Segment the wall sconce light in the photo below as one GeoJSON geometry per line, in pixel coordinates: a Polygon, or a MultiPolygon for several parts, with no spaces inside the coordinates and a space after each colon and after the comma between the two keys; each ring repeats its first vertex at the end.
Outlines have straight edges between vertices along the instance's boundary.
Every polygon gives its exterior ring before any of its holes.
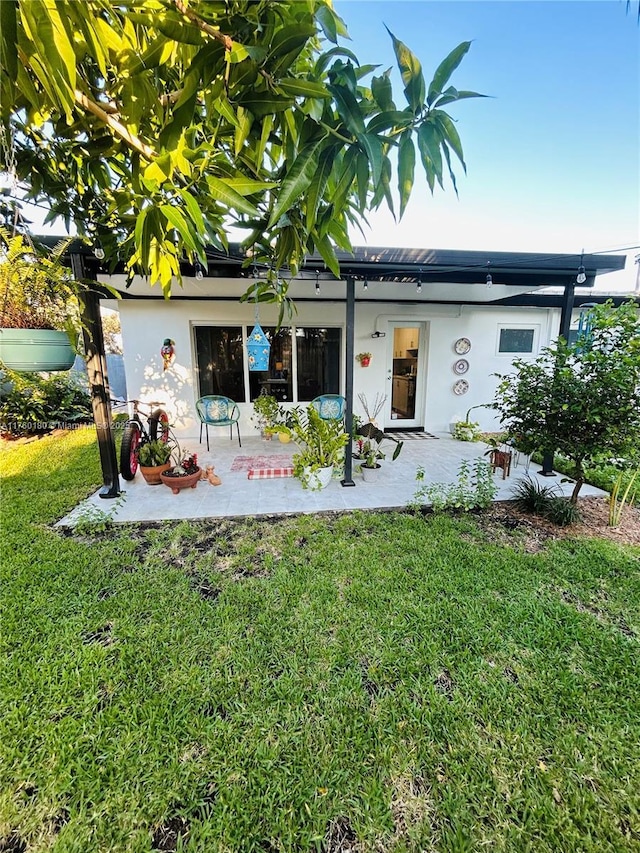
{"type": "Polygon", "coordinates": [[[195,277],[197,281],[202,281],[204,277],[204,269],[202,265],[198,259],[196,259],[195,264],[195,277]]]}
{"type": "Polygon", "coordinates": [[[365,292],[368,288],[368,281],[365,277],[363,285],[363,290],[365,290],[365,292]]]}
{"type": "Polygon", "coordinates": [[[319,275],[319,271],[317,269],[315,272],[316,277],[315,282],[315,291],[316,295],[319,295],[320,293],[319,275]]]}
{"type": "Polygon", "coordinates": [[[95,243],[93,252],[95,257],[99,260],[105,259],[105,252],[99,240],[95,243]]]}

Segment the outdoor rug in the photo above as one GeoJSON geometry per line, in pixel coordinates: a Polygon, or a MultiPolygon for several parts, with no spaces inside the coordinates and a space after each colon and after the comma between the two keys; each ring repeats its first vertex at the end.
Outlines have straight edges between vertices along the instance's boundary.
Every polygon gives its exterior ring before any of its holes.
{"type": "Polygon", "coordinates": [[[275,469],[289,467],[292,465],[292,456],[284,454],[270,454],[272,455],[240,456],[235,457],[230,470],[233,472],[240,471],[248,471],[251,469],[268,469],[273,468],[275,469]]]}
{"type": "Polygon", "coordinates": [[[385,435],[402,440],[427,439],[431,439],[438,440],[438,437],[427,432],[421,431],[398,431],[394,430],[392,431],[387,431],[385,435]]]}

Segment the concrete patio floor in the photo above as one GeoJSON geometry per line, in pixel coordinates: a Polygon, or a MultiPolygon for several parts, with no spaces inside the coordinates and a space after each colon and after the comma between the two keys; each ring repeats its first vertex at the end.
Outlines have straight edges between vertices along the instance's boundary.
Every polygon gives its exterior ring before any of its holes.
{"type": "MultiPolygon", "coordinates": [[[[101,499],[96,492],[57,523],[62,526],[70,526],[106,513],[115,522],[123,523],[173,520],[337,512],[361,509],[404,509],[416,493],[416,470],[421,466],[425,469],[425,483],[437,482],[450,483],[455,481],[460,463],[463,459],[474,460],[486,453],[487,444],[455,441],[449,434],[440,434],[435,439],[407,439],[399,458],[392,462],[393,443],[385,441],[381,447],[388,452],[377,483],[365,483],[354,467],[355,487],[343,487],[338,479],[334,479],[325,490],[316,492],[303,489],[298,479],[286,478],[248,480],[246,469],[237,471],[241,461],[237,457],[276,456],[284,466],[296,450],[295,446],[282,444],[275,438],[268,442],[256,437],[244,437],[241,449],[236,441],[220,434],[210,440],[210,453],[206,449],[206,443],[200,445],[197,437],[181,439],[183,449],[197,453],[200,466],[213,465],[222,482],[220,486],[212,486],[206,481],[200,481],[195,489],[186,489],[175,495],[165,485],[149,486],[138,472],[132,482],[121,480],[122,496],[116,499],[101,499]]],[[[503,481],[501,469],[494,474],[498,487],[497,501],[510,499],[514,484],[527,474],[523,463],[512,469],[510,477],[503,481]]],[[[538,478],[539,465],[532,464],[528,472],[546,485],[555,484],[567,495],[572,489],[571,483],[561,483],[562,476],[538,478]]],[[[601,490],[584,485],[580,496],[605,495],[601,490]]]]}

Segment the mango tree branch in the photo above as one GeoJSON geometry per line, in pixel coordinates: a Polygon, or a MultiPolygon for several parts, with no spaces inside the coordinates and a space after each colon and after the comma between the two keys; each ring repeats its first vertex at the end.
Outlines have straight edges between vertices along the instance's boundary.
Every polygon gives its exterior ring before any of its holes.
{"type": "Polygon", "coordinates": [[[221,33],[220,30],[213,27],[204,21],[195,13],[181,0],[174,0],[174,4],[177,10],[186,17],[196,26],[204,32],[221,42],[226,51],[231,51],[233,47],[233,41],[230,37],[221,33]]]}
{"type": "Polygon", "coordinates": [[[155,151],[149,146],[144,143],[128,130],[125,126],[110,115],[100,106],[90,99],[83,93],[76,89],[74,92],[74,97],[77,104],[78,104],[104,122],[111,130],[131,147],[148,160],[153,160],[156,155],[155,151]]]}

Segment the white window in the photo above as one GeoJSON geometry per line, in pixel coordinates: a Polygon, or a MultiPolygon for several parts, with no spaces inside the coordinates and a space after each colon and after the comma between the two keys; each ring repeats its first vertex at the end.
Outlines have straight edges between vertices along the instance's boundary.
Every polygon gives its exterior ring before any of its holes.
{"type": "Polygon", "coordinates": [[[539,326],[515,325],[499,325],[498,332],[497,353],[500,355],[525,355],[537,352],[539,336],[539,326]]]}

